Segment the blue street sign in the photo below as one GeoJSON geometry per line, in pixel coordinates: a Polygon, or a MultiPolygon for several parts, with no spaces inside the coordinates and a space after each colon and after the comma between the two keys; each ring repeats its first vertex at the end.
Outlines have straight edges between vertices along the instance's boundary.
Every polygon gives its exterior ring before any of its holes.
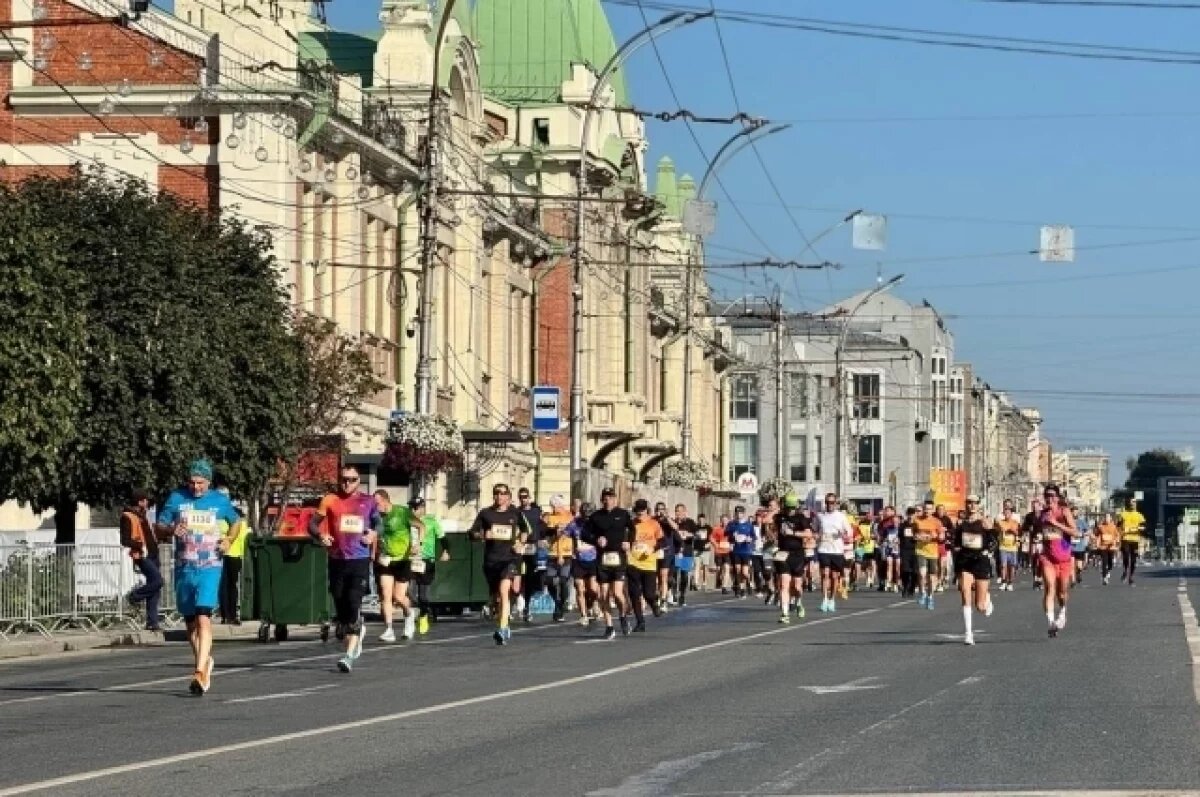
{"type": "Polygon", "coordinates": [[[553,386],[535,386],[532,390],[532,400],[531,427],[534,432],[543,433],[555,433],[559,431],[561,426],[560,415],[560,404],[561,392],[559,387],[553,386]]]}

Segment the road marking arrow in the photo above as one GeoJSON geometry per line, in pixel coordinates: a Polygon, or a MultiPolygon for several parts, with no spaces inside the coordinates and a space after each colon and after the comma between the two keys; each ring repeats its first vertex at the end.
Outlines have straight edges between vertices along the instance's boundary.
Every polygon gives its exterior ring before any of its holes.
{"type": "Polygon", "coordinates": [[[797,688],[819,695],[830,694],[838,694],[848,692],[883,688],[884,684],[874,684],[870,683],[879,679],[873,676],[859,679],[838,685],[820,686],[801,686],[797,688]]]}

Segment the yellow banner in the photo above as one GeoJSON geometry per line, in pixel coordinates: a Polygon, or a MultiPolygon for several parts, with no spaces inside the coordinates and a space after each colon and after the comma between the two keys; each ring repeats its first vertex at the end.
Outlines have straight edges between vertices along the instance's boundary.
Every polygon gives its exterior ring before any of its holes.
{"type": "Polygon", "coordinates": [[[965,507],[965,501],[967,494],[967,476],[965,470],[937,469],[930,469],[930,488],[933,492],[935,505],[944,505],[948,512],[955,512],[965,507]]]}

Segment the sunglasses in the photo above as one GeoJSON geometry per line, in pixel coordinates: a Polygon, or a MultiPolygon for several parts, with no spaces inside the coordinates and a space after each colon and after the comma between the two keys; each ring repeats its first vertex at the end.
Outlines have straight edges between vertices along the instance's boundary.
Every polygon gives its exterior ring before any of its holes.
{"type": "Polygon", "coordinates": [[[340,482],[344,484],[356,483],[360,481],[358,477],[341,477],[340,482]]]}
{"type": "Polygon", "coordinates": [[[1060,497],[1057,494],[1053,493],[1045,493],[1043,496],[1044,499],[1049,499],[1053,498],[1056,499],[1060,497]]]}
{"type": "Polygon", "coordinates": [[[510,495],[510,492],[506,490],[498,490],[493,492],[493,496],[505,496],[510,495]]]}

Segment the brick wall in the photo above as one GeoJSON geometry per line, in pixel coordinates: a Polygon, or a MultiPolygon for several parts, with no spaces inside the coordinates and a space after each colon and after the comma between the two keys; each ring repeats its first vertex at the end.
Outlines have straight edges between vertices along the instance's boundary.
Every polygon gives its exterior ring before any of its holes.
{"type": "MultiPolygon", "coordinates": [[[[537,383],[558,386],[561,391],[564,418],[569,418],[572,355],[571,290],[571,259],[563,258],[540,267],[545,276],[541,278],[538,294],[537,327],[539,357],[537,383]]],[[[569,436],[566,432],[542,437],[542,450],[548,452],[565,452],[569,446],[569,436]]]]}
{"type": "Polygon", "coordinates": [[[158,170],[158,181],[160,190],[169,192],[192,204],[214,211],[219,210],[219,168],[215,166],[160,166],[158,170]]]}

